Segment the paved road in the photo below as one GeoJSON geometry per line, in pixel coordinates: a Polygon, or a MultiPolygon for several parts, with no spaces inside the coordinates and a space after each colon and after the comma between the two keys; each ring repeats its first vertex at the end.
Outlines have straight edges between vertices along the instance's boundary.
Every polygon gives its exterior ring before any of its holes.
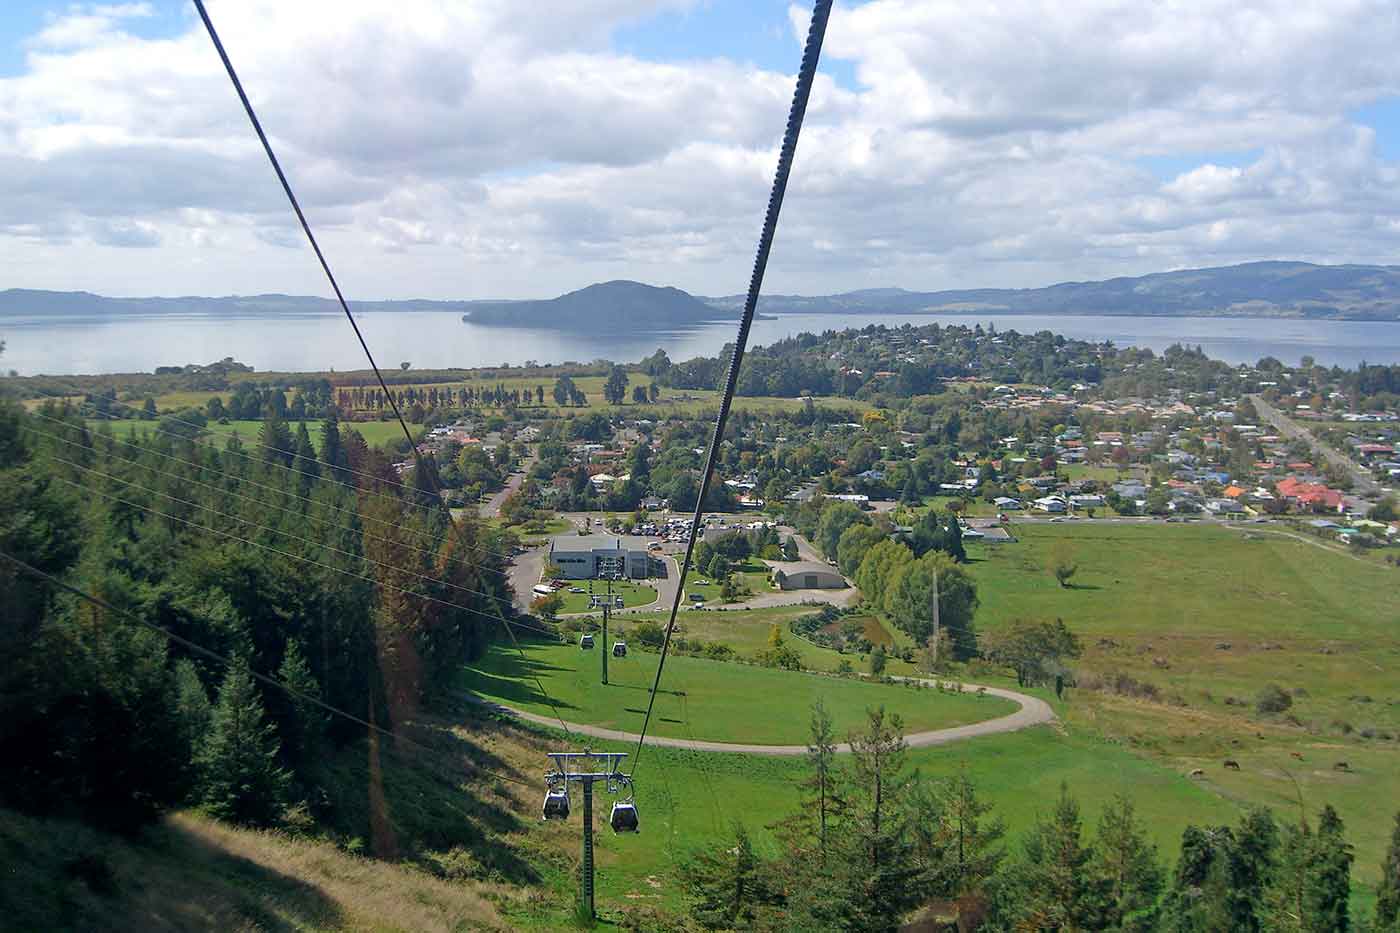
{"type": "Polygon", "coordinates": [[[531,589],[539,583],[545,559],[548,553],[548,545],[529,549],[524,553],[516,556],[513,563],[508,570],[510,584],[515,597],[514,601],[517,608],[525,610],[534,597],[531,589]]]}
{"type": "Polygon", "coordinates": [[[533,456],[523,463],[519,471],[511,473],[508,477],[504,488],[493,495],[486,502],[481,504],[479,512],[482,517],[490,518],[498,515],[501,507],[507,497],[520,488],[534,462],[533,456]]]}
{"type": "Polygon", "coordinates": [[[1350,458],[1317,438],[1313,433],[1264,399],[1259,394],[1249,396],[1261,417],[1270,422],[1281,435],[1302,440],[1310,445],[1330,463],[1352,477],[1356,489],[1364,494],[1376,495],[1382,490],[1370,473],[1364,470],[1350,458]]]}
{"type": "MultiPolygon", "coordinates": [[[[1057,718],[1048,704],[1037,698],[1006,689],[963,684],[963,692],[974,692],[980,689],[989,694],[1016,702],[1020,707],[1016,712],[999,718],[965,725],[907,735],[904,740],[911,747],[928,747],[948,744],[980,736],[1013,732],[1033,726],[1052,722],[1057,718]]],[[[648,735],[646,745],[710,752],[737,753],[786,757],[806,755],[806,745],[772,745],[729,743],[674,738],[648,735]]],[[[597,738],[623,742],[637,742],[638,734],[583,724],[566,723],[569,731],[597,738]]],[[[529,722],[557,728],[561,720],[551,716],[532,713],[485,701],[478,700],[529,722]]],[[[851,749],[847,742],[836,746],[837,753],[848,753],[851,749]]],[[[896,678],[914,680],[918,678],[896,678]]]]}

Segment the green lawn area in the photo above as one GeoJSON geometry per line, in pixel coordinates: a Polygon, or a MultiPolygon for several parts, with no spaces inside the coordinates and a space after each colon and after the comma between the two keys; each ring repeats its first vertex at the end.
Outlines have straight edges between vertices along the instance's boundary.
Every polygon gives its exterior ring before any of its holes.
{"type": "MultiPolygon", "coordinates": [[[[731,573],[738,576],[736,583],[742,587],[747,586],[753,596],[774,591],[769,581],[767,566],[758,560],[751,558],[731,568],[731,573]]],[[[721,585],[715,582],[707,575],[693,571],[687,580],[685,590],[686,596],[685,603],[691,603],[690,594],[698,594],[702,596],[707,604],[723,604],[721,597],[721,585]]],[[[743,596],[735,604],[741,604],[752,596],[743,596]]]]}
{"type": "MultiPolygon", "coordinates": [[[[883,705],[902,716],[911,732],[999,717],[1015,710],[1014,704],[994,697],[958,696],[900,685],[886,685],[673,655],[667,661],[662,693],[657,698],[651,728],[657,735],[766,744],[802,743],[805,739],[810,706],[822,696],[840,733],[857,726],[867,708],[883,705]]],[[[495,645],[483,660],[466,671],[465,686],[490,699],[544,714],[552,712],[526,673],[539,676],[565,719],[632,731],[640,728],[659,655],[634,650],[625,658],[610,658],[610,686],[601,686],[599,651],[582,651],[575,645],[546,645],[528,644],[529,666],[512,650],[495,645]]]]}
{"type": "MultiPolygon", "coordinates": [[[[591,594],[607,594],[608,588],[604,581],[592,580],[570,581],[570,586],[559,591],[564,600],[561,612],[568,613],[588,611],[591,594]],[[577,587],[585,591],[580,593],[568,592],[571,587],[577,587]]],[[[645,605],[654,601],[658,592],[652,587],[628,581],[616,581],[612,583],[611,591],[614,596],[621,595],[623,599],[623,608],[631,608],[645,605]]]]}
{"type": "MultiPolygon", "coordinates": [[[[341,431],[353,430],[359,433],[372,448],[403,439],[402,430],[397,422],[340,422],[341,431]]],[[[206,439],[221,440],[229,436],[236,436],[249,445],[257,443],[264,422],[251,420],[238,420],[223,424],[212,421],[207,427],[206,439]]],[[[88,420],[89,426],[95,428],[101,425],[107,425],[118,439],[125,438],[133,428],[138,434],[144,431],[155,433],[158,422],[136,419],[114,419],[110,420],[88,420]]],[[[322,422],[307,420],[306,424],[313,443],[319,446],[322,432],[322,422]]],[[[295,432],[297,423],[293,422],[288,425],[295,432]]]]}
{"type": "Polygon", "coordinates": [[[1110,484],[1133,475],[1141,475],[1132,468],[1125,468],[1121,470],[1113,466],[1098,466],[1087,464],[1063,464],[1059,466],[1059,471],[1064,472],[1070,481],[1077,481],[1087,479],[1110,484]]]}

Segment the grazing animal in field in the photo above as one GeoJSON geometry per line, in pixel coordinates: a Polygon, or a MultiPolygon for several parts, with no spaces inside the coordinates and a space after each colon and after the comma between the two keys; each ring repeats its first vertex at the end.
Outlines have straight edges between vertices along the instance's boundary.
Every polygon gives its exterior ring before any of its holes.
{"type": "Polygon", "coordinates": [[[1223,767],[1226,769],[1238,771],[1240,770],[1240,766],[1237,761],[1230,759],[1226,759],[1223,763],[1223,767]]]}
{"type": "Polygon", "coordinates": [[[1344,761],[1339,761],[1333,764],[1333,769],[1340,772],[1348,772],[1351,770],[1348,762],[1344,761]]]}
{"type": "Polygon", "coordinates": [[[1298,760],[1304,760],[1304,756],[1300,753],[1295,751],[1290,753],[1292,757],[1298,760]]]}
{"type": "Polygon", "coordinates": [[[1197,768],[1190,771],[1190,777],[1197,778],[1204,777],[1205,773],[1204,769],[1197,768]]]}

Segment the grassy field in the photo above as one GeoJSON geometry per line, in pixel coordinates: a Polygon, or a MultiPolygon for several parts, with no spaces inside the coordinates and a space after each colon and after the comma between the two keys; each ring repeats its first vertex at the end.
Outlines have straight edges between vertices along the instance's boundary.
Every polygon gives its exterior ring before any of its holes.
{"type": "MultiPolygon", "coordinates": [[[[751,558],[731,568],[731,572],[738,577],[736,583],[750,590],[751,595],[740,597],[735,604],[741,604],[752,596],[774,591],[769,581],[767,566],[760,561],[751,558]]],[[[687,581],[685,589],[687,602],[693,602],[689,598],[692,593],[703,597],[706,603],[722,604],[721,585],[712,580],[708,575],[693,575],[687,581]]]]}
{"type": "MultiPolygon", "coordinates": [[[[568,613],[584,612],[589,610],[590,597],[594,594],[607,594],[608,588],[602,581],[582,580],[571,583],[571,586],[583,589],[582,593],[570,593],[569,588],[559,591],[564,600],[561,612],[568,613]]],[[[646,605],[656,600],[657,592],[653,587],[628,581],[613,582],[611,589],[612,595],[623,597],[623,609],[646,605]]]]}
{"type": "Polygon", "coordinates": [[[1349,555],[1247,526],[1234,531],[1210,525],[1116,525],[1086,521],[1059,525],[1019,523],[1017,544],[968,546],[981,601],[976,624],[984,632],[1017,617],[1062,618],[1081,635],[1085,650],[1079,676],[1124,674],[1157,691],[1156,700],[1077,690],[1065,716],[1071,730],[1108,736],[1179,774],[1203,767],[1208,789],[1225,799],[1272,806],[1282,817],[1295,812],[1300,792],[1311,811],[1331,801],[1343,816],[1357,850],[1356,877],[1373,883],[1400,786],[1400,572],[1349,555]],[[1283,715],[1261,715],[1253,709],[1258,690],[1273,682],[1291,693],[1292,707],[1283,715]],[[1059,588],[1046,567],[1051,552],[1064,548],[1080,566],[1071,588],[1059,588]],[[1225,772],[1219,765],[1225,757],[1239,761],[1242,770],[1225,772]]]}
{"type": "MultiPolygon", "coordinates": [[[[598,411],[618,412],[620,408],[606,402],[602,393],[607,376],[589,375],[571,377],[587,398],[586,406],[557,406],[551,394],[557,376],[552,373],[535,376],[516,374],[509,370],[484,369],[471,372],[449,380],[392,385],[395,390],[407,389],[410,385],[421,390],[491,389],[503,385],[507,392],[519,390],[523,397],[528,389],[532,401],[521,408],[551,415],[574,413],[588,414],[598,411]],[[545,391],[544,405],[535,406],[536,389],[542,385],[545,391]]],[[[621,409],[649,415],[673,413],[692,415],[717,408],[719,393],[711,390],[677,389],[662,387],[656,403],[635,404],[630,395],[636,386],[649,387],[653,381],[644,373],[630,372],[627,398],[621,409]]],[[[192,407],[203,407],[211,397],[218,396],[227,403],[232,392],[182,391],[165,392],[154,397],[158,410],[163,412],[192,407]]],[[[736,397],[734,409],[761,413],[800,411],[804,403],[800,399],[771,397],[736,397]]],[[[813,402],[819,408],[864,411],[872,407],[869,402],[833,397],[814,397],[813,402]]],[[[365,388],[374,383],[372,374],[365,374],[365,388]]],[[[126,402],[140,407],[142,399],[134,399],[126,402]]],[[[494,409],[481,409],[482,414],[490,414],[494,409]]]]}
{"type": "MultiPolygon", "coordinates": [[[[372,448],[403,440],[402,430],[397,422],[365,422],[349,423],[341,422],[341,431],[353,430],[359,433],[372,448]]],[[[238,436],[245,444],[257,444],[263,424],[261,421],[239,420],[224,424],[212,422],[208,425],[206,438],[221,440],[230,436],[238,436]]],[[[143,432],[155,433],[157,426],[156,422],[137,419],[114,419],[101,421],[89,420],[89,426],[95,428],[102,425],[107,425],[118,439],[128,436],[133,429],[139,434],[143,432]]],[[[306,425],[313,443],[319,447],[321,441],[322,425],[320,421],[306,421],[306,425]]],[[[288,424],[292,431],[296,431],[297,423],[288,424]]]]}
{"type": "MultiPolygon", "coordinates": [[[[651,728],[656,735],[765,744],[801,743],[805,738],[810,706],[819,697],[823,697],[840,732],[856,726],[867,708],[882,705],[904,717],[911,732],[998,717],[1015,710],[1012,703],[991,697],[957,696],[905,686],[891,686],[679,656],[668,658],[665,684],[657,700],[651,728]]],[[[528,664],[512,651],[497,647],[466,673],[465,686],[485,697],[546,715],[553,711],[526,674],[539,675],[564,718],[629,731],[640,729],[658,656],[634,650],[627,658],[610,658],[610,685],[601,685],[598,651],[585,652],[572,645],[527,645],[528,664]]]]}

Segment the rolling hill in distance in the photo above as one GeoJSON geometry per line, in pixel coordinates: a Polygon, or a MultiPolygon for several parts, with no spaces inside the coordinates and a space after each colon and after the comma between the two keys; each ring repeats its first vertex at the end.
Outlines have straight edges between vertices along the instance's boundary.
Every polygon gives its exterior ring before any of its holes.
{"type": "MultiPolygon", "coordinates": [[[[955,312],[959,313],[1154,316],[1210,316],[1400,321],[1400,266],[1334,265],[1273,261],[1017,289],[989,288],[921,292],[895,288],[873,288],[826,296],[764,295],[757,306],[760,313],[883,314],[955,312]]],[[[737,318],[744,296],[702,297],[674,288],[621,280],[592,285],[546,300],[446,300],[412,299],[350,302],[359,311],[437,311],[461,313],[468,322],[492,325],[574,330],[624,326],[633,329],[657,329],[737,318]]],[[[268,294],[251,296],[115,298],[90,293],[13,289],[0,291],[0,317],[105,317],[127,314],[213,315],[231,317],[338,313],[336,302],[321,297],[268,294]]]]}

